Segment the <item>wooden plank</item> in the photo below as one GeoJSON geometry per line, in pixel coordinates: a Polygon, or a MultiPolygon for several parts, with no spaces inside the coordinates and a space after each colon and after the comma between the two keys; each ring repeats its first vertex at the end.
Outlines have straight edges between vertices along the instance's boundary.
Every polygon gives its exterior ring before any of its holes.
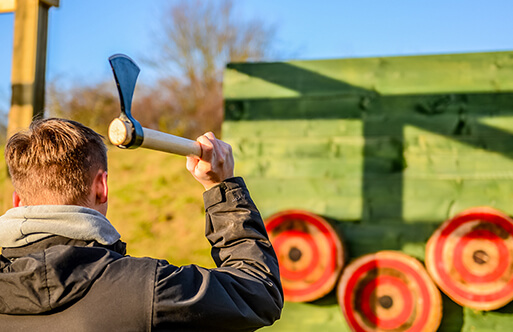
{"type": "MultiPolygon", "coordinates": [[[[442,136],[414,127],[406,126],[405,131],[404,155],[407,165],[404,176],[411,177],[455,178],[488,179],[510,179],[513,163],[513,152],[511,148],[513,141],[513,135],[501,129],[495,130],[493,128],[485,129],[476,121],[470,128],[471,135],[459,136],[442,136]]],[[[506,121],[502,118],[502,126],[513,125],[513,119],[506,121]]]]}
{"type": "Polygon", "coordinates": [[[258,157],[307,158],[336,158],[340,159],[349,158],[357,158],[362,161],[364,147],[365,149],[365,157],[372,158],[380,158],[386,160],[394,160],[398,158],[402,158],[402,143],[393,138],[384,136],[386,137],[371,138],[366,140],[362,137],[297,137],[292,139],[288,139],[283,137],[269,138],[256,137],[252,138],[227,139],[227,142],[231,144],[234,151],[235,156],[239,159],[258,157]]]}
{"type": "Polygon", "coordinates": [[[333,95],[322,97],[303,96],[294,98],[268,98],[243,100],[238,98],[226,99],[225,104],[226,120],[231,121],[249,120],[312,119],[365,119],[369,116],[378,115],[384,120],[401,116],[397,119],[411,117],[417,121],[438,121],[444,115],[451,115],[459,117],[463,115],[490,116],[513,115],[513,93],[480,93],[408,95],[382,96],[366,93],[355,93],[343,95],[333,95]]]}
{"type": "Polygon", "coordinates": [[[356,220],[360,219],[361,211],[361,178],[333,179],[305,178],[300,181],[296,179],[267,178],[246,176],[245,179],[251,189],[252,196],[264,216],[268,216],[274,213],[287,209],[306,209],[311,212],[328,217],[336,217],[342,220],[356,220]]]}
{"type": "MultiPolygon", "coordinates": [[[[247,138],[227,140],[232,146],[235,154],[237,158],[246,157],[272,157],[295,158],[317,158],[322,157],[326,158],[333,157],[338,158],[353,157],[359,154],[361,155],[364,144],[363,138],[359,137],[297,137],[293,139],[287,139],[282,137],[276,138],[247,138]]],[[[376,141],[374,145],[386,146],[386,143],[380,143],[376,141]]],[[[390,151],[382,151],[383,155],[390,151]]]]}
{"type": "Polygon", "coordinates": [[[307,120],[299,119],[297,120],[271,120],[239,121],[235,122],[226,120],[223,124],[223,135],[230,139],[234,138],[247,139],[251,139],[255,137],[262,137],[271,139],[276,138],[286,138],[292,140],[297,137],[356,137],[362,141],[362,121],[358,119],[353,120],[345,119],[313,119],[307,120]],[[248,133],[252,134],[248,137],[248,133]]]}
{"type": "Polygon", "coordinates": [[[350,119],[359,118],[361,114],[360,104],[361,100],[361,96],[350,95],[331,98],[312,99],[308,98],[261,99],[252,101],[230,100],[225,100],[225,119],[229,121],[274,119],[272,120],[287,119],[337,119],[348,118],[350,119]]]}
{"type": "MultiPolygon", "coordinates": [[[[513,143],[513,135],[502,128],[495,128],[479,121],[475,121],[473,125],[469,125],[470,134],[462,135],[449,135],[445,136],[407,125],[404,131],[404,156],[408,165],[407,172],[414,172],[411,170],[419,167],[419,170],[433,167],[443,172],[444,163],[443,158],[448,157],[446,167],[463,170],[476,169],[488,173],[496,171],[502,172],[511,170],[510,162],[513,158],[513,151],[511,147],[513,143]],[[422,161],[426,164],[421,165],[422,161]]],[[[513,124],[513,120],[503,121],[503,125],[513,124]]]]}
{"type": "MultiPolygon", "coordinates": [[[[247,182],[250,182],[252,186],[252,193],[263,196],[266,195],[273,200],[279,197],[287,198],[292,197],[300,199],[308,198],[313,199],[322,203],[324,199],[330,196],[335,196],[346,197],[355,196],[359,198],[361,194],[361,187],[360,183],[361,179],[355,178],[337,179],[305,178],[300,181],[293,179],[267,178],[251,177],[247,177],[247,182]]],[[[345,204],[343,201],[341,204],[345,204]]]]}
{"type": "Polygon", "coordinates": [[[461,179],[436,179],[432,178],[420,179],[411,179],[405,178],[403,185],[403,217],[406,222],[429,221],[438,221],[445,220],[459,212],[467,208],[474,206],[482,206],[486,205],[494,207],[503,211],[509,214],[513,214],[513,209],[511,205],[511,198],[513,194],[513,179],[495,179],[489,180],[485,179],[481,180],[460,178],[461,179]]]}
{"type": "Polygon", "coordinates": [[[342,179],[347,177],[362,178],[362,165],[361,160],[350,159],[352,160],[318,158],[298,159],[293,160],[283,159],[277,160],[270,158],[256,160],[250,159],[237,161],[236,170],[239,174],[245,174],[245,176],[290,179],[296,179],[300,181],[307,178],[332,179],[342,179]]]}
{"type": "Polygon", "coordinates": [[[298,96],[352,93],[366,91],[387,95],[461,93],[513,92],[513,52],[492,52],[488,53],[455,54],[398,57],[347,59],[308,61],[295,61],[268,63],[229,64],[224,74],[225,80],[224,87],[225,99],[288,98],[298,96]]]}
{"type": "Polygon", "coordinates": [[[17,0],[14,28],[14,40],[12,70],[12,95],[11,108],[9,114],[7,133],[8,137],[20,130],[28,127],[35,116],[41,115],[44,109],[44,99],[45,79],[46,57],[48,14],[48,7],[40,4],[39,0],[17,0]]]}
{"type": "MultiPolygon", "coordinates": [[[[282,195],[269,195],[269,193],[260,193],[256,192],[254,199],[260,211],[263,216],[269,216],[277,212],[293,209],[301,209],[328,217],[333,216],[337,216],[336,222],[356,222],[361,219],[362,202],[360,197],[352,196],[334,196],[336,195],[315,197],[305,195],[293,197],[286,197],[282,195]]],[[[252,190],[252,193],[256,191],[252,190]]]]}
{"type": "Polygon", "coordinates": [[[338,94],[352,94],[367,90],[345,82],[335,77],[331,77],[322,72],[306,69],[301,66],[302,62],[290,61],[292,62],[276,62],[252,64],[242,63],[228,64],[224,75],[225,79],[223,88],[226,92],[225,97],[231,99],[230,95],[242,96],[246,99],[262,98],[262,96],[274,98],[287,98],[301,96],[319,96],[332,95],[334,91],[338,94]],[[246,95],[248,90],[252,90],[251,96],[246,95]]]}
{"type": "Polygon", "coordinates": [[[394,173],[395,163],[393,159],[375,158],[366,158],[366,170],[363,171],[361,154],[353,158],[305,158],[296,160],[280,159],[265,159],[257,161],[251,160],[240,161],[240,165],[238,169],[245,174],[253,176],[259,176],[275,178],[294,179],[301,180],[307,178],[332,179],[357,178],[362,179],[365,172],[369,176],[379,176],[394,173]]]}
{"type": "Polygon", "coordinates": [[[425,178],[430,177],[435,179],[439,178],[446,179],[450,178],[493,179],[513,179],[513,160],[507,156],[479,151],[473,153],[461,154],[451,153],[447,151],[439,151],[435,152],[431,150],[425,153],[409,153],[405,154],[406,161],[408,166],[405,170],[405,177],[412,178],[425,178]]]}

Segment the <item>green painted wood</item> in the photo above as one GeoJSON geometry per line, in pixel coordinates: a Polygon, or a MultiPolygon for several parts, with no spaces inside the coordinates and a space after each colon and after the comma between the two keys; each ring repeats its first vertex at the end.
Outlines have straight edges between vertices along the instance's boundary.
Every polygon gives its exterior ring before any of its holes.
{"type": "Polygon", "coordinates": [[[299,180],[311,178],[328,179],[351,178],[361,178],[362,174],[361,167],[361,158],[356,158],[344,160],[336,158],[307,158],[299,160],[297,159],[273,159],[269,157],[262,158],[255,162],[249,159],[243,161],[239,161],[237,166],[237,172],[243,173],[247,176],[259,177],[259,176],[272,178],[285,179],[297,179],[299,180]]]}
{"type": "Polygon", "coordinates": [[[249,176],[244,178],[249,186],[252,197],[259,207],[264,219],[277,212],[288,209],[306,209],[312,212],[322,215],[330,216],[334,215],[343,216],[343,220],[359,220],[362,207],[361,194],[361,178],[332,179],[306,178],[300,180],[296,179],[282,179],[259,177],[251,177],[249,176]]]}
{"type": "Polygon", "coordinates": [[[251,63],[229,64],[224,74],[224,93],[226,99],[287,98],[301,96],[323,96],[337,94],[353,94],[365,91],[371,91],[382,95],[452,93],[508,92],[513,91],[513,52],[496,52],[492,53],[454,54],[431,56],[418,56],[307,61],[293,61],[270,63],[251,63]]]}
{"type": "Polygon", "coordinates": [[[351,331],[343,318],[343,315],[335,299],[331,297],[328,303],[315,304],[307,303],[286,303],[282,314],[282,318],[271,326],[260,329],[259,331],[299,332],[317,332],[321,331],[332,332],[349,332],[351,331]],[[298,327],[298,322],[302,323],[298,327]]]}
{"type": "MultiPolygon", "coordinates": [[[[286,209],[304,209],[328,218],[343,237],[350,259],[381,250],[400,250],[423,261],[426,241],[441,223],[466,208],[483,205],[495,207],[513,216],[513,56],[513,52],[458,54],[426,56],[230,64],[224,73],[225,120],[222,137],[232,144],[236,161],[236,172],[245,177],[253,197],[264,217],[286,209]]],[[[287,304],[283,319],[270,329],[298,331],[344,329],[346,323],[332,319],[337,304],[287,304]]],[[[486,331],[496,324],[498,331],[510,321],[512,310],[483,313],[468,312],[444,296],[444,312],[440,331],[486,331]]]]}
{"type": "Polygon", "coordinates": [[[355,139],[363,142],[362,132],[362,123],[360,119],[349,120],[345,119],[315,119],[303,120],[300,119],[296,120],[280,120],[242,121],[232,122],[228,121],[223,124],[223,135],[230,139],[238,138],[239,139],[251,139],[255,137],[271,138],[285,138],[289,139],[297,137],[345,137],[355,139]]]}
{"type": "Polygon", "coordinates": [[[498,310],[490,312],[477,311],[469,308],[464,308],[464,322],[462,330],[464,332],[477,332],[475,331],[484,332],[511,331],[513,324],[513,304],[511,303],[498,310]]]}
{"type": "Polygon", "coordinates": [[[425,120],[432,119],[436,121],[442,115],[448,115],[477,114],[489,116],[511,115],[511,106],[513,99],[513,93],[492,93],[488,92],[476,93],[413,95],[408,94],[389,96],[378,95],[373,92],[363,92],[353,95],[335,95],[322,97],[301,96],[282,98],[273,98],[251,99],[247,100],[231,98],[225,99],[225,118],[230,121],[274,119],[272,120],[315,119],[365,119],[370,115],[380,116],[384,120],[397,116],[402,117],[406,115],[425,120]]]}
{"type": "MultiPolygon", "coordinates": [[[[403,202],[404,220],[444,220],[457,211],[455,207],[468,207],[478,202],[498,207],[508,212],[512,212],[508,200],[511,194],[510,185],[513,178],[513,161],[502,154],[491,154],[485,150],[472,148],[462,143],[452,144],[449,139],[440,136],[421,140],[417,134],[417,147],[408,147],[404,153],[405,168],[402,174],[403,202]]],[[[286,194],[288,201],[297,200],[296,206],[302,206],[305,197],[313,197],[318,200],[325,200],[335,194],[331,192],[320,195],[319,190],[312,186],[298,190],[299,182],[351,179],[352,187],[362,186],[363,169],[362,142],[349,141],[349,145],[342,145],[336,149],[330,148],[327,140],[294,140],[289,142],[283,138],[276,140],[267,138],[254,143],[245,145],[244,153],[234,152],[238,159],[237,172],[249,177],[269,179],[263,187],[261,195],[257,189],[257,195],[271,197],[271,202],[286,194]],[[284,179],[293,180],[284,185],[279,182],[284,179]],[[247,149],[247,146],[256,146],[260,148],[247,149]],[[342,151],[339,155],[332,151],[342,151]]],[[[367,194],[369,205],[369,216],[379,223],[379,217],[389,215],[385,206],[378,207],[381,199],[390,200],[390,188],[397,187],[392,184],[399,181],[394,168],[402,156],[391,140],[370,140],[366,158],[367,167],[366,171],[372,185],[367,194]]],[[[349,217],[342,213],[331,216],[343,219],[354,219],[353,208],[349,217]]],[[[340,206],[345,206],[345,202],[339,202],[340,206]]],[[[360,191],[353,194],[360,195],[360,191]]]]}
{"type": "Polygon", "coordinates": [[[446,220],[465,209],[475,206],[482,206],[486,205],[494,207],[507,213],[511,214],[512,210],[511,203],[511,197],[513,197],[513,180],[495,179],[473,180],[475,179],[451,180],[418,179],[414,180],[406,180],[403,195],[405,197],[403,207],[403,219],[405,222],[428,221],[436,222],[446,220]]]}

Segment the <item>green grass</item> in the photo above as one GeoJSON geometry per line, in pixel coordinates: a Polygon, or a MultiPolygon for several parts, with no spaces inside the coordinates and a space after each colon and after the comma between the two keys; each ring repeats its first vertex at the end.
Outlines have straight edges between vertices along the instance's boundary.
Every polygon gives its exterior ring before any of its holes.
{"type": "Polygon", "coordinates": [[[110,147],[109,152],[109,208],[107,216],[122,235],[122,239],[128,244],[128,254],[135,256],[147,256],[165,259],[176,265],[181,265],[194,263],[210,267],[214,266],[210,254],[210,246],[204,236],[204,228],[205,220],[202,194],[204,189],[185,168],[185,158],[165,153],[142,149],[126,150],[110,147]]]}

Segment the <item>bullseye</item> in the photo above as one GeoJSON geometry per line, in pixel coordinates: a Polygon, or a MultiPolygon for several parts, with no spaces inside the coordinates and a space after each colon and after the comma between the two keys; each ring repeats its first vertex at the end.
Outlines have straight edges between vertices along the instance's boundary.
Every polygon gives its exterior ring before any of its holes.
{"type": "Polygon", "coordinates": [[[286,231],[281,233],[274,239],[273,244],[275,246],[280,267],[283,267],[280,272],[282,277],[290,280],[300,280],[312,273],[315,269],[319,256],[318,248],[312,238],[306,233],[295,231],[286,231]],[[302,250],[298,248],[304,248],[302,250]]]}
{"type": "Polygon", "coordinates": [[[304,302],[316,300],[330,292],[335,286],[344,263],[344,248],[338,235],[328,222],[319,216],[308,212],[297,210],[290,210],[273,215],[265,221],[267,231],[278,257],[285,299],[292,302],[304,302]]]}
{"type": "Polygon", "coordinates": [[[357,259],[347,266],[342,275],[338,288],[338,299],[347,322],[354,331],[436,331],[440,323],[441,317],[441,296],[422,265],[415,259],[399,252],[389,251],[382,251],[377,253],[366,255],[357,259]]]}
{"type": "Polygon", "coordinates": [[[411,314],[412,308],[412,297],[403,281],[395,277],[384,275],[377,277],[364,286],[362,293],[362,310],[372,324],[387,329],[395,329],[402,325],[408,318],[411,314]]]}
{"type": "Polygon", "coordinates": [[[454,266],[461,276],[467,281],[475,283],[483,283],[492,282],[503,275],[508,266],[509,256],[509,251],[502,241],[494,234],[487,231],[480,230],[468,233],[465,237],[461,238],[455,246],[454,253],[455,258],[453,262],[454,266]],[[461,259],[456,258],[461,257],[461,259]]]}
{"type": "Polygon", "coordinates": [[[439,227],[430,238],[426,247],[426,265],[429,272],[442,291],[454,300],[457,304],[480,310],[493,310],[501,307],[513,300],[513,267],[512,263],[513,251],[513,220],[501,212],[488,207],[480,207],[467,210],[448,220],[439,227]]]}

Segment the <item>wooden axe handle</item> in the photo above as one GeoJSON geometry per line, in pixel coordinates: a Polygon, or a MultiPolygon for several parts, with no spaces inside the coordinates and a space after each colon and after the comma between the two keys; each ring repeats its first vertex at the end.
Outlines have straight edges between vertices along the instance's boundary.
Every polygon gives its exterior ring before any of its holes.
{"type": "MultiPolygon", "coordinates": [[[[184,156],[193,155],[201,157],[202,153],[201,147],[199,143],[195,141],[154,130],[143,127],[143,141],[140,147],[166,152],[184,156]]],[[[110,142],[118,147],[122,147],[127,144],[132,140],[132,129],[131,124],[124,121],[119,118],[115,118],[110,124],[108,134],[110,142]]]]}

